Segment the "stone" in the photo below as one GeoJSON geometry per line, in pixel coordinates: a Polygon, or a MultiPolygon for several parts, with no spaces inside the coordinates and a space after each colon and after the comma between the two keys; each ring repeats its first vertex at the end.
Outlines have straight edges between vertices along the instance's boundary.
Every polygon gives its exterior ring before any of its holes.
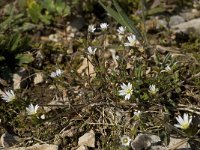
{"type": "Polygon", "coordinates": [[[83,28],[85,24],[85,19],[84,21],[83,17],[78,17],[80,16],[76,17],[73,17],[73,18],[70,23],[70,24],[72,27],[77,29],[78,30],[82,29],[83,28]]]}
{"type": "Polygon", "coordinates": [[[9,148],[5,150],[58,150],[58,146],[56,145],[49,144],[45,144],[39,145],[40,144],[35,144],[35,145],[27,147],[23,147],[13,148],[9,148]]]}
{"type": "Polygon", "coordinates": [[[80,137],[78,141],[78,145],[80,146],[85,145],[83,146],[93,147],[94,149],[95,145],[95,134],[93,130],[88,131],[90,132],[84,134],[84,135],[80,137]]]}
{"type": "Polygon", "coordinates": [[[168,149],[171,149],[184,150],[182,149],[187,150],[191,150],[189,143],[188,144],[187,139],[182,139],[174,138],[170,137],[170,142],[168,146],[167,145],[168,149]]]}
{"type": "Polygon", "coordinates": [[[182,150],[191,150],[189,143],[188,144],[187,139],[179,139],[170,137],[170,142],[168,146],[165,146],[162,142],[159,136],[155,135],[147,134],[140,134],[136,136],[136,137],[131,144],[132,149],[135,150],[147,150],[145,149],[152,150],[167,150],[171,149],[182,150]]]}
{"type": "Polygon", "coordinates": [[[5,133],[1,135],[1,143],[2,147],[7,148],[13,146],[19,142],[19,138],[18,137],[8,133],[9,132],[5,132],[5,133]]]}
{"type": "Polygon", "coordinates": [[[145,149],[145,150],[150,148],[151,146],[152,139],[151,139],[149,135],[145,134],[140,134],[138,135],[137,135],[133,142],[131,144],[132,149],[135,150],[141,150],[145,149]]]}
{"type": "Polygon", "coordinates": [[[186,22],[176,25],[172,26],[171,28],[174,33],[178,33],[182,32],[186,34],[190,34],[190,33],[194,34],[194,33],[198,36],[200,36],[200,27],[199,29],[200,25],[200,18],[196,18],[198,19],[189,20],[191,21],[186,22]]]}
{"type": "Polygon", "coordinates": [[[188,21],[196,18],[200,17],[200,13],[198,9],[192,9],[188,11],[182,11],[180,14],[180,16],[184,18],[184,20],[188,21]]]}
{"type": "Polygon", "coordinates": [[[34,85],[44,82],[44,74],[42,73],[36,73],[34,79],[34,85]]]}
{"type": "Polygon", "coordinates": [[[180,24],[185,22],[184,18],[180,16],[176,15],[171,17],[170,16],[169,26],[172,26],[180,24]]]}
{"type": "Polygon", "coordinates": [[[79,147],[75,150],[88,150],[88,148],[87,147],[82,145],[82,146],[79,147]]]}

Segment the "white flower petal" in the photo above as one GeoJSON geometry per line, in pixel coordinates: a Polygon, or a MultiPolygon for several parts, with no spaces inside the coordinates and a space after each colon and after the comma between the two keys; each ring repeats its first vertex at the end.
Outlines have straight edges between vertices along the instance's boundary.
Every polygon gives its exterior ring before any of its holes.
{"type": "Polygon", "coordinates": [[[192,120],[192,115],[190,118],[187,113],[184,113],[183,118],[179,115],[180,116],[176,117],[176,121],[177,120],[179,124],[175,124],[174,126],[175,126],[182,129],[187,129],[189,127],[192,120]]]}
{"type": "Polygon", "coordinates": [[[127,46],[131,46],[131,44],[129,43],[124,43],[124,46],[129,47],[127,46]]]}
{"type": "Polygon", "coordinates": [[[178,128],[182,128],[183,127],[179,124],[175,124],[174,126],[178,128]]]}
{"type": "Polygon", "coordinates": [[[190,117],[189,121],[189,125],[191,123],[192,119],[192,117],[190,117]]]}
{"type": "Polygon", "coordinates": [[[6,102],[10,102],[14,100],[16,98],[14,93],[13,90],[9,90],[11,91],[7,91],[3,93],[2,94],[2,99],[6,102]]]}
{"type": "Polygon", "coordinates": [[[122,137],[121,138],[121,142],[123,146],[130,146],[130,144],[131,140],[129,136],[125,135],[122,137]]]}
{"type": "Polygon", "coordinates": [[[183,118],[183,120],[189,122],[188,114],[184,113],[183,118]]]}
{"type": "Polygon", "coordinates": [[[57,71],[51,73],[50,76],[50,77],[54,78],[62,75],[63,72],[59,69],[55,70],[57,71]]]}
{"type": "Polygon", "coordinates": [[[177,116],[179,117],[176,117],[176,121],[177,120],[179,124],[183,124],[184,121],[181,116],[177,116]]]}
{"type": "Polygon", "coordinates": [[[88,32],[92,32],[92,33],[97,29],[93,26],[95,25],[89,25],[88,28],[88,32]]]}
{"type": "Polygon", "coordinates": [[[102,30],[107,30],[107,29],[109,25],[106,23],[102,23],[101,22],[100,27],[102,30]]]}
{"type": "Polygon", "coordinates": [[[120,34],[124,34],[126,29],[126,27],[120,26],[117,30],[118,33],[120,34]]]}
{"type": "Polygon", "coordinates": [[[36,105],[35,106],[31,103],[28,107],[26,107],[27,114],[30,115],[35,115],[36,114],[39,107],[40,106],[36,105]]]}

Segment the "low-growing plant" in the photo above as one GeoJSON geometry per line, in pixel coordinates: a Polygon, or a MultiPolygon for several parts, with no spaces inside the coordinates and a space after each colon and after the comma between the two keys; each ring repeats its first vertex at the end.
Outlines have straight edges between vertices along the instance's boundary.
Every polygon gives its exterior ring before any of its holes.
{"type": "Polygon", "coordinates": [[[66,3],[61,0],[52,1],[52,0],[37,1],[35,0],[31,0],[27,1],[27,11],[31,18],[34,23],[38,23],[40,21],[46,24],[50,24],[50,23],[54,18],[54,17],[58,16],[65,17],[70,14],[70,8],[66,3]]]}
{"type": "MultiPolygon", "coordinates": [[[[199,132],[198,125],[194,118],[199,116],[199,109],[193,105],[189,107],[194,101],[198,101],[199,95],[198,86],[193,82],[199,78],[198,74],[192,75],[188,69],[188,64],[169,53],[162,54],[149,47],[143,35],[123,11],[117,1],[113,0],[114,8],[109,7],[102,3],[101,4],[110,15],[122,25],[117,29],[109,23],[92,24],[88,26],[88,30],[87,35],[83,35],[81,39],[75,38],[74,40],[78,43],[76,49],[63,64],[55,62],[53,67],[51,63],[45,66],[47,77],[42,85],[33,86],[29,94],[26,98],[15,97],[12,91],[4,91],[2,95],[2,105],[0,105],[0,110],[7,115],[3,117],[4,128],[8,124],[14,128],[29,132],[35,137],[43,141],[53,142],[57,144],[62,148],[67,148],[71,149],[77,146],[78,138],[86,132],[92,129],[95,133],[96,145],[99,149],[135,149],[133,140],[139,133],[159,135],[163,143],[169,144],[171,134],[187,139],[185,141],[198,141],[199,132]],[[147,54],[147,49],[151,51],[151,55],[147,54]],[[10,112],[5,112],[6,108],[9,108],[10,112]],[[13,117],[11,124],[8,120],[13,117]]],[[[3,42],[2,46],[13,55],[14,60],[20,57],[15,57],[25,49],[19,34],[15,34],[8,43],[3,42]]],[[[53,48],[49,45],[42,47],[51,54],[53,48]]],[[[64,47],[60,46],[59,53],[66,54],[64,47]]],[[[6,53],[2,56],[2,61],[7,60],[6,53]]],[[[54,7],[49,4],[48,9],[54,7]]],[[[24,63],[23,58],[20,64],[24,63]]],[[[33,4],[36,1],[32,0],[33,4]]]]}
{"type": "Polygon", "coordinates": [[[9,72],[11,73],[15,71],[16,67],[18,67],[24,64],[26,64],[31,63],[34,59],[31,52],[30,39],[27,37],[23,37],[18,33],[16,33],[10,36],[2,35],[0,38],[0,66],[1,70],[4,75],[4,76],[9,72]]]}

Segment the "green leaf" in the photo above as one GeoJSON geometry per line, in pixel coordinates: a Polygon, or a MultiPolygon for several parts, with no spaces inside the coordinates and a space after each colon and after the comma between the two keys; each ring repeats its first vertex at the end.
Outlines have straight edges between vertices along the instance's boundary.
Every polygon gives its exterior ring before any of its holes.
{"type": "Polygon", "coordinates": [[[14,30],[14,31],[19,32],[24,31],[22,32],[26,31],[29,31],[34,29],[38,26],[37,25],[32,23],[26,22],[24,22],[24,24],[22,26],[15,29],[14,30]]]}
{"type": "Polygon", "coordinates": [[[163,64],[167,64],[169,61],[170,63],[171,55],[169,52],[165,57],[163,61],[163,64]]]}
{"type": "Polygon", "coordinates": [[[133,21],[129,19],[127,15],[125,13],[121,8],[118,3],[114,0],[113,1],[114,5],[116,10],[115,10],[109,6],[108,7],[104,5],[101,1],[99,2],[102,7],[112,16],[115,20],[123,26],[126,26],[129,31],[136,35],[136,36],[140,41],[143,40],[142,34],[139,31],[134,25],[133,21]]]}
{"type": "Polygon", "coordinates": [[[143,93],[145,94],[141,95],[141,99],[145,101],[149,99],[149,97],[147,93],[143,93]]]}
{"type": "Polygon", "coordinates": [[[124,25],[128,28],[130,32],[134,33],[138,39],[139,40],[143,40],[143,39],[142,35],[139,31],[134,25],[133,21],[129,19],[129,18],[122,9],[116,1],[117,0],[113,0],[114,5],[119,15],[119,16],[121,19],[124,25]]]}
{"type": "Polygon", "coordinates": [[[9,26],[11,23],[13,19],[13,17],[14,9],[11,9],[9,17],[1,23],[0,22],[0,27],[1,31],[7,30],[9,27],[9,26]]]}
{"type": "Polygon", "coordinates": [[[10,27],[10,29],[14,28],[16,24],[20,23],[21,20],[20,20],[23,16],[24,14],[21,13],[13,16],[12,14],[5,20],[1,23],[0,24],[0,31],[3,32],[9,29],[10,27]]]}
{"type": "Polygon", "coordinates": [[[166,145],[168,145],[170,141],[170,134],[166,133],[168,132],[163,130],[160,134],[159,136],[162,142],[166,145]]]}
{"type": "Polygon", "coordinates": [[[148,10],[148,15],[152,16],[153,15],[160,14],[158,13],[163,13],[168,10],[165,9],[167,8],[161,7],[158,7],[148,10]]]}
{"type": "Polygon", "coordinates": [[[117,12],[118,11],[116,11],[109,6],[107,6],[109,7],[105,6],[101,1],[99,2],[104,9],[113,17],[116,21],[122,25],[123,25],[123,23],[117,12]]]}
{"type": "Polygon", "coordinates": [[[35,3],[31,5],[32,6],[28,8],[28,12],[31,17],[32,21],[35,23],[37,23],[39,20],[41,16],[41,13],[42,7],[36,3],[35,3]]]}
{"type": "Polygon", "coordinates": [[[32,55],[33,54],[20,54],[16,55],[15,59],[19,61],[18,62],[19,65],[31,63],[34,59],[32,55]]]}
{"type": "Polygon", "coordinates": [[[45,7],[49,13],[50,12],[52,12],[50,13],[55,12],[55,3],[54,2],[56,1],[50,0],[44,0],[42,1],[41,2],[41,3],[44,9],[45,7]]]}
{"type": "Polygon", "coordinates": [[[28,0],[18,0],[17,5],[18,3],[19,9],[20,10],[22,11],[26,9],[27,1],[28,0]]]}
{"type": "Polygon", "coordinates": [[[52,18],[52,16],[47,14],[43,15],[41,15],[40,18],[40,20],[44,23],[48,25],[49,23],[50,25],[50,21],[52,18]]]}
{"type": "Polygon", "coordinates": [[[0,61],[6,60],[5,59],[5,57],[4,56],[0,56],[0,61]]]}
{"type": "Polygon", "coordinates": [[[56,6],[56,10],[58,14],[58,15],[62,15],[64,17],[70,14],[70,10],[71,11],[69,6],[68,6],[63,2],[57,2],[56,6]]]}
{"type": "Polygon", "coordinates": [[[21,39],[21,37],[19,33],[14,34],[11,38],[11,39],[9,43],[9,50],[11,51],[15,51],[18,47],[19,43],[21,39]]]}

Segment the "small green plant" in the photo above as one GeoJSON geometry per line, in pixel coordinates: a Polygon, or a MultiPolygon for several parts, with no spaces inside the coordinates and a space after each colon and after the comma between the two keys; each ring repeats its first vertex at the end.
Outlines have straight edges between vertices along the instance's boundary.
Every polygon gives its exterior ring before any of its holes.
{"type": "MultiPolygon", "coordinates": [[[[198,68],[194,65],[185,63],[169,53],[164,54],[154,51],[150,57],[146,57],[146,54],[144,50],[147,46],[143,34],[137,29],[135,24],[125,13],[120,7],[116,0],[112,0],[114,8],[106,6],[103,2],[101,5],[122,25],[116,29],[113,24],[105,22],[90,24],[87,31],[80,35],[81,39],[78,37],[74,38],[72,47],[73,51],[68,53],[68,48],[65,43],[57,41],[52,42],[38,41],[38,48],[44,63],[40,69],[36,69],[30,64],[34,59],[31,53],[31,44],[29,39],[16,32],[12,35],[5,36],[3,31],[0,40],[0,55],[1,69],[12,67],[11,71],[17,67],[25,64],[36,72],[44,73],[43,81],[24,90],[4,90],[1,94],[0,116],[2,116],[0,124],[7,130],[11,127],[16,130],[31,133],[31,136],[42,141],[50,143],[56,143],[63,149],[71,149],[77,147],[77,139],[90,130],[94,130],[95,137],[95,141],[94,145],[98,145],[98,149],[134,149],[134,138],[140,133],[151,134],[155,134],[159,136],[163,143],[169,144],[170,134],[179,135],[187,140],[196,141],[199,133],[198,124],[194,122],[199,116],[199,108],[190,104],[198,103],[199,97],[199,82],[196,82],[199,77],[198,71],[194,76],[191,72],[190,65],[195,69],[198,68]]],[[[26,6],[28,15],[34,23],[50,24],[54,17],[59,16],[66,16],[64,1],[54,1],[46,0],[42,1],[28,0],[26,6]]],[[[4,29],[9,31],[12,20],[10,17],[7,22],[8,28],[4,29]]]]}
{"type": "Polygon", "coordinates": [[[70,8],[66,3],[61,0],[51,1],[53,0],[36,1],[38,0],[29,0],[27,3],[27,11],[31,18],[34,23],[38,23],[40,21],[46,24],[50,24],[54,17],[58,16],[65,17],[70,14],[70,8]]]}
{"type": "Polygon", "coordinates": [[[21,66],[22,64],[26,64],[31,63],[34,59],[32,55],[29,51],[30,51],[30,39],[26,37],[22,37],[19,33],[16,33],[10,36],[2,35],[0,38],[0,60],[1,64],[0,66],[1,68],[5,68],[5,66],[8,66],[8,68],[12,68],[13,69],[17,66],[21,66]]]}

